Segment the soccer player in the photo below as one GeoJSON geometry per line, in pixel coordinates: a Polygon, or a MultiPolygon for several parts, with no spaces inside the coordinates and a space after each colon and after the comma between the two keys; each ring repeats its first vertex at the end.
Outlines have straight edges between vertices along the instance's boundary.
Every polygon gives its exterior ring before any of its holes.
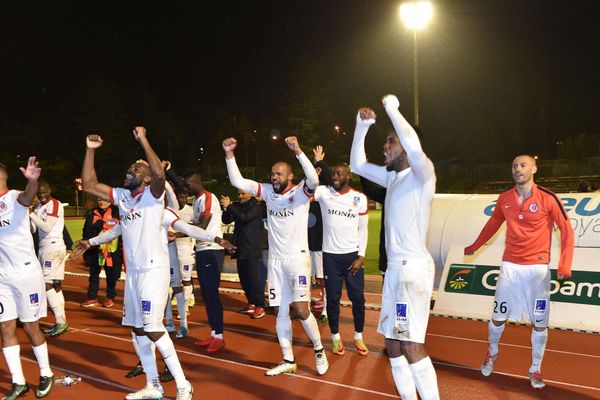
{"type": "Polygon", "coordinates": [[[308,250],[307,225],[309,202],[318,183],[318,176],[311,162],[302,151],[296,137],[287,137],[285,141],[289,149],[295,154],[301,165],[306,178],[297,185],[292,182],[294,176],[290,165],[284,162],[275,163],[271,170],[271,183],[260,183],[242,178],[233,153],[238,143],[234,138],[225,139],[222,144],[225,152],[228,175],[233,186],[243,191],[264,199],[267,205],[269,250],[268,271],[269,304],[274,307],[278,307],[276,325],[277,336],[283,353],[283,361],[265,374],[271,376],[293,372],[297,369],[292,348],[292,328],[289,310],[292,303],[295,313],[301,318],[303,327],[312,342],[315,353],[316,368],[319,375],[325,374],[329,366],[322,344],[317,322],[309,307],[310,295],[310,262],[308,250]]]}
{"type": "Polygon", "coordinates": [[[16,332],[17,318],[22,322],[24,330],[31,342],[33,351],[40,369],[40,382],[35,396],[39,398],[48,396],[53,387],[54,376],[50,366],[46,341],[37,321],[47,315],[44,277],[39,262],[36,257],[30,228],[29,207],[33,202],[38,190],[38,181],[41,171],[35,157],[30,157],[26,168],[20,168],[27,181],[25,191],[9,190],[7,185],[8,175],[8,168],[0,163],[0,275],[0,303],[3,311],[0,315],[0,329],[2,337],[2,351],[12,378],[12,386],[10,392],[5,395],[4,399],[13,400],[24,395],[29,389],[24,376],[20,356],[20,347],[16,332]]]}
{"type": "Polygon", "coordinates": [[[548,335],[547,330],[549,315],[551,275],[549,268],[551,239],[554,225],[558,227],[561,233],[561,256],[558,264],[557,279],[562,280],[571,276],[571,265],[574,249],[573,231],[568,217],[558,197],[552,192],[534,183],[534,175],[537,171],[536,160],[528,155],[520,155],[512,161],[512,173],[515,187],[500,194],[493,213],[473,244],[464,249],[465,255],[471,255],[489,240],[506,220],[507,226],[505,248],[498,278],[491,321],[488,325],[488,336],[489,348],[480,370],[485,377],[490,375],[498,355],[498,345],[507,320],[520,321],[523,313],[532,325],[532,362],[529,372],[530,382],[533,388],[540,389],[545,386],[541,373],[541,366],[548,335]]]}
{"type": "Polygon", "coordinates": [[[395,130],[389,133],[383,147],[385,166],[377,166],[367,162],[364,143],[370,125],[374,124],[376,115],[370,108],[359,109],[351,152],[351,168],[358,174],[386,188],[385,209],[385,229],[388,264],[383,286],[382,301],[378,332],[385,336],[387,353],[391,364],[393,377],[399,392],[403,399],[417,400],[415,386],[423,400],[439,399],[436,373],[424,347],[434,276],[434,262],[426,247],[425,241],[436,179],[433,164],[423,151],[417,134],[398,110],[399,102],[395,96],[389,94],[383,98],[383,104],[395,130]]]}
{"type": "Polygon", "coordinates": [[[364,343],[362,336],[365,318],[364,277],[364,271],[363,266],[368,237],[368,208],[367,199],[365,195],[349,187],[351,175],[348,165],[341,163],[333,166],[331,185],[317,187],[314,194],[314,199],[320,203],[323,222],[323,262],[326,290],[329,300],[327,304],[327,314],[329,318],[329,325],[332,335],[332,353],[339,355],[345,355],[345,349],[339,331],[339,307],[343,283],[345,282],[347,292],[352,304],[355,331],[354,338],[354,346],[360,355],[366,356],[369,350],[364,343]]]}
{"type": "Polygon", "coordinates": [[[138,161],[131,165],[127,172],[123,188],[114,188],[98,182],[94,166],[95,151],[104,143],[99,135],[88,135],[86,139],[86,151],[82,171],[82,181],[84,190],[89,193],[112,203],[118,205],[126,260],[128,269],[125,289],[123,325],[132,326],[132,338],[139,346],[140,356],[147,378],[147,385],[139,391],[127,395],[125,399],[132,400],[154,398],[160,398],[165,394],[160,382],[152,344],[155,343],[167,366],[175,378],[177,389],[176,400],[192,399],[193,387],[184,374],[172,341],[166,332],[163,324],[169,281],[169,263],[166,237],[162,233],[161,226],[164,209],[165,177],[161,163],[146,137],[146,128],[136,127],[133,131],[134,138],[138,141],[145,153],[147,161],[138,161]]]}
{"type": "MultiPolygon", "coordinates": [[[[223,247],[216,243],[204,241],[196,241],[196,268],[199,281],[211,330],[210,335],[207,339],[196,341],[195,345],[206,348],[207,353],[214,353],[223,349],[225,345],[223,330],[223,308],[218,291],[224,259],[223,247]]],[[[184,177],[184,186],[188,192],[196,197],[193,204],[193,223],[215,236],[219,236],[221,232],[221,223],[222,213],[218,199],[213,193],[209,192],[203,187],[201,174],[193,173],[184,177]]]]}
{"type": "Polygon", "coordinates": [[[34,208],[30,216],[31,221],[38,232],[39,244],[38,258],[41,264],[46,284],[46,293],[47,301],[55,317],[55,324],[43,332],[58,336],[68,330],[65,311],[65,300],[61,285],[64,275],[66,248],[63,238],[64,222],[64,209],[61,202],[51,196],[51,188],[47,182],[39,182],[37,195],[39,202],[34,208]]]}

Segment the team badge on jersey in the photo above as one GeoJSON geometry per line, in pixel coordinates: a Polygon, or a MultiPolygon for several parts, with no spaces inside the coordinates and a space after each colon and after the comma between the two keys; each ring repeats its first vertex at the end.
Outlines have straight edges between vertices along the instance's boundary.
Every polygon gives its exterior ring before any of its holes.
{"type": "Polygon", "coordinates": [[[406,302],[397,302],[395,305],[396,310],[395,311],[396,315],[395,320],[396,318],[396,324],[405,324],[408,322],[408,318],[407,309],[408,306],[406,302]]]}
{"type": "Polygon", "coordinates": [[[299,275],[301,276],[298,276],[298,282],[300,287],[306,287],[307,285],[307,276],[303,275],[299,275]]]}
{"type": "Polygon", "coordinates": [[[538,211],[539,207],[537,204],[534,203],[529,206],[529,210],[534,213],[538,211]]]}
{"type": "Polygon", "coordinates": [[[151,315],[152,307],[152,302],[149,300],[143,300],[141,301],[142,307],[142,311],[144,315],[151,315]]]}
{"type": "Polygon", "coordinates": [[[544,315],[546,314],[547,306],[547,300],[545,299],[536,299],[535,302],[534,315],[544,315]]]}
{"type": "Polygon", "coordinates": [[[32,293],[30,294],[29,295],[29,305],[31,309],[35,309],[35,308],[39,307],[39,294],[37,293],[32,293]]]}
{"type": "Polygon", "coordinates": [[[50,260],[45,260],[44,263],[44,268],[49,269],[53,268],[52,267],[52,261],[50,260]]]}
{"type": "Polygon", "coordinates": [[[353,205],[354,207],[358,207],[359,201],[360,203],[360,198],[359,196],[355,196],[354,198],[353,196],[353,205]]]}
{"type": "Polygon", "coordinates": [[[7,207],[6,203],[2,202],[0,202],[0,211],[6,211],[8,207],[7,207]]]}
{"type": "Polygon", "coordinates": [[[288,203],[293,204],[295,200],[295,197],[294,196],[290,196],[288,199],[288,203]]]}

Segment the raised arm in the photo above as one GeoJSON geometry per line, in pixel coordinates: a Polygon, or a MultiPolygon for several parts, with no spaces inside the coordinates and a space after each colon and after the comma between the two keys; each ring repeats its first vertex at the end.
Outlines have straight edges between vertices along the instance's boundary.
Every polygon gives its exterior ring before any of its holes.
{"type": "Polygon", "coordinates": [[[318,172],[319,184],[322,185],[328,186],[332,184],[332,178],[331,167],[324,161],[325,153],[323,148],[321,145],[317,145],[315,149],[313,149],[314,157],[314,164],[315,168],[318,172]]]}
{"type": "Polygon", "coordinates": [[[300,163],[304,173],[305,177],[305,186],[309,192],[314,192],[314,189],[318,186],[319,182],[319,178],[317,173],[313,165],[308,158],[303,152],[296,137],[295,136],[285,137],[285,142],[288,147],[296,156],[300,163]]]}
{"type": "Polygon", "coordinates": [[[366,153],[364,148],[365,140],[367,134],[370,126],[375,123],[376,115],[373,110],[366,108],[361,108],[358,112],[356,120],[356,126],[351,149],[350,160],[350,165],[353,172],[370,180],[384,187],[387,187],[387,173],[384,166],[378,166],[367,161],[366,153]]]}
{"type": "Polygon", "coordinates": [[[134,137],[141,145],[145,153],[145,158],[148,163],[152,179],[150,186],[151,191],[155,198],[162,196],[165,190],[165,184],[166,180],[165,173],[160,160],[152,148],[146,136],[146,128],[138,126],[134,128],[133,133],[134,137]]]}
{"type": "Polygon", "coordinates": [[[433,164],[424,152],[417,134],[412,127],[401,114],[399,110],[399,101],[395,95],[386,95],[382,101],[385,109],[392,123],[401,144],[406,153],[410,165],[414,173],[421,182],[426,182],[435,174],[433,164]]]}
{"type": "Polygon", "coordinates": [[[98,182],[94,165],[95,151],[102,146],[103,140],[99,135],[94,134],[86,136],[86,151],[81,174],[82,180],[82,186],[84,191],[106,201],[111,201],[111,188],[107,185],[98,182]]]}
{"type": "Polygon", "coordinates": [[[180,209],[179,208],[179,204],[177,200],[177,197],[172,187],[169,182],[165,181],[165,194],[166,198],[167,206],[168,207],[174,210],[180,209]]]}
{"type": "Polygon", "coordinates": [[[17,199],[20,204],[28,208],[33,202],[36,196],[38,189],[38,180],[41,174],[41,169],[39,166],[35,156],[29,157],[27,166],[25,168],[21,167],[20,169],[24,176],[27,180],[27,184],[25,190],[19,194],[17,199]]]}
{"type": "Polygon", "coordinates": [[[259,183],[255,181],[243,178],[235,160],[234,151],[237,145],[237,142],[235,138],[227,138],[222,143],[226,158],[226,162],[228,174],[231,184],[238,189],[256,196],[259,190],[259,183]]]}

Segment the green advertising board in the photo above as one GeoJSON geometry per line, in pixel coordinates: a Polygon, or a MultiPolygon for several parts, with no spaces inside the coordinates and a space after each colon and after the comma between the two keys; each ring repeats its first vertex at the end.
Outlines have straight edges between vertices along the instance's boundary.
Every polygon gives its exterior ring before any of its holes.
{"type": "MultiPolygon", "coordinates": [[[[499,266],[463,264],[453,263],[450,266],[444,288],[445,292],[461,294],[470,294],[488,296],[493,296],[495,292],[496,282],[499,272],[499,266]]],[[[573,271],[572,277],[564,281],[558,281],[556,278],[556,270],[551,270],[551,301],[567,303],[594,305],[600,305],[600,272],[582,271],[573,271]]]]}

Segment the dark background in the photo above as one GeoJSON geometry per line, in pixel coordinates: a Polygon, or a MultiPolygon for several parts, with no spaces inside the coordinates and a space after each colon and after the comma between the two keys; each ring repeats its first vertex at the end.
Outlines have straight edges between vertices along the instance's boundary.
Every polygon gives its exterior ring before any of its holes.
{"type": "MultiPolygon", "coordinates": [[[[17,168],[29,154],[40,158],[46,179],[64,196],[72,192],[72,179],[79,175],[87,132],[99,132],[106,141],[97,158],[98,177],[110,184],[121,183],[126,167],[142,154],[130,131],[134,124],[147,126],[150,140],[161,158],[170,159],[179,171],[198,169],[224,184],[221,140],[230,135],[239,138],[238,161],[241,166],[259,166],[256,178],[277,158],[292,159],[284,144],[269,137],[275,128],[284,136],[296,134],[309,155],[309,146],[324,144],[329,162],[347,161],[357,108],[366,105],[373,107],[380,117],[368,138],[368,151],[373,161],[382,162],[381,145],[390,126],[379,99],[390,91],[399,97],[403,114],[412,122],[412,33],[401,26],[398,1],[373,0],[271,1],[239,1],[217,2],[86,1],[72,2],[0,2],[0,160],[11,168],[11,187],[23,184],[17,168]]],[[[533,153],[544,159],[599,155],[600,112],[599,41],[600,1],[483,0],[434,1],[435,14],[431,24],[419,36],[421,122],[425,150],[441,169],[447,160],[469,166],[496,161],[509,163],[517,153],[533,153]]]]}

